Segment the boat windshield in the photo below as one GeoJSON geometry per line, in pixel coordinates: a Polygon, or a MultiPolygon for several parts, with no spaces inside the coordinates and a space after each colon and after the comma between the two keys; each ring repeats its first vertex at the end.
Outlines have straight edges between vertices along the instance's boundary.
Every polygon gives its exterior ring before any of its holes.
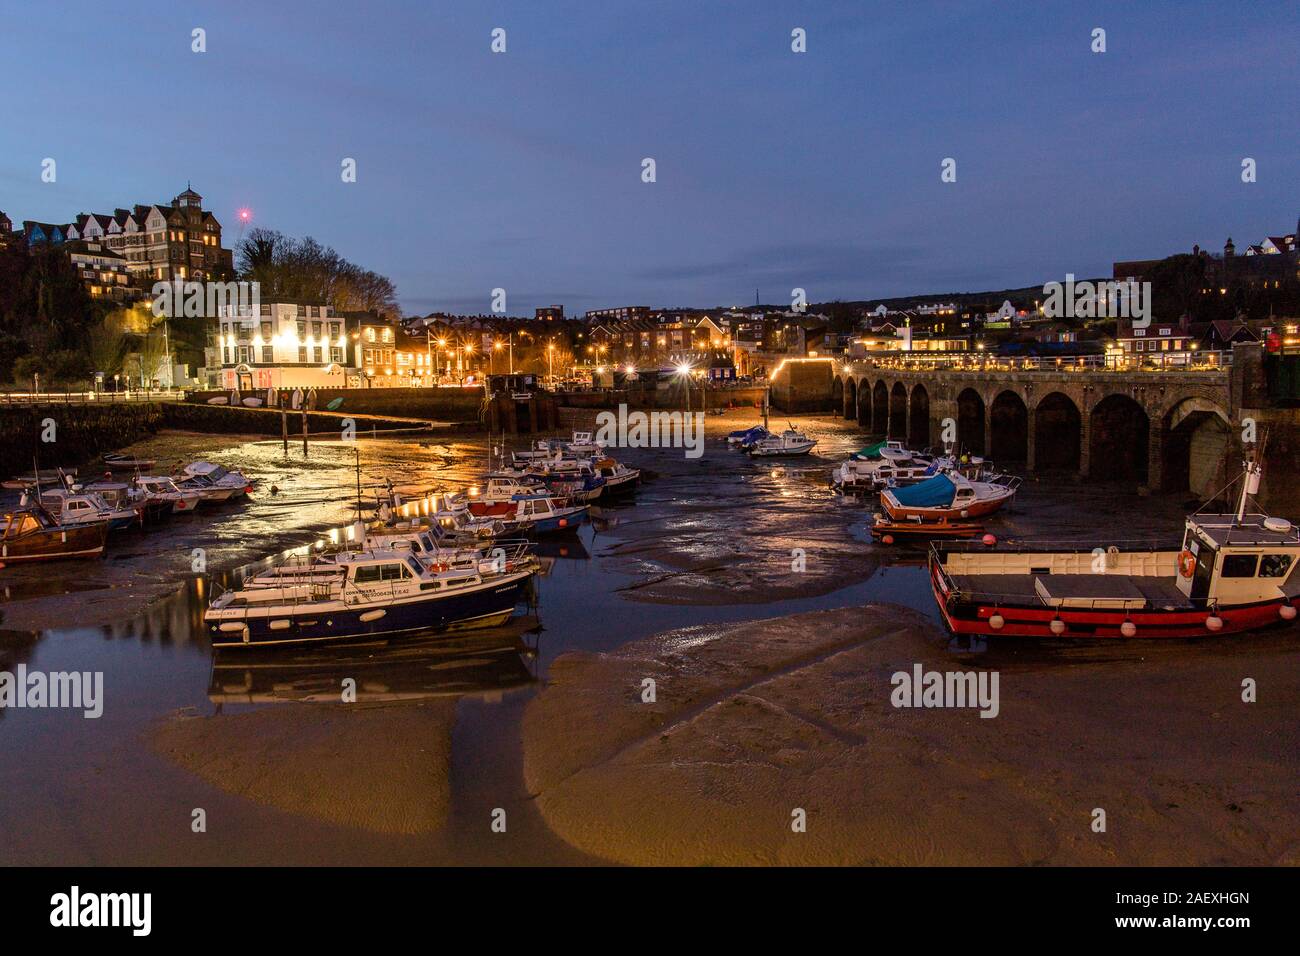
{"type": "Polygon", "coordinates": [[[229,473],[223,466],[215,466],[212,471],[208,473],[208,478],[214,482],[218,481],[229,473]]]}

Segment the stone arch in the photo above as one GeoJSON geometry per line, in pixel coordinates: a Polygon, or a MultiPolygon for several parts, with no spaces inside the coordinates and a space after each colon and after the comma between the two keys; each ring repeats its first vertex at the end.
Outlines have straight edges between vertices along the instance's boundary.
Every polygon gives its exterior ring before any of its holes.
{"type": "Polygon", "coordinates": [[[842,416],[846,419],[853,419],[856,415],[856,385],[852,378],[846,380],[836,377],[832,386],[832,407],[839,409],[842,416]]]}
{"type": "Polygon", "coordinates": [[[985,443],[985,428],[986,412],[984,398],[973,388],[967,387],[957,395],[957,438],[959,449],[981,457],[986,454],[985,443]]]}
{"type": "Polygon", "coordinates": [[[1053,391],[1042,397],[1036,405],[1034,419],[1034,429],[1035,471],[1067,471],[1076,472],[1080,468],[1082,440],[1082,420],[1079,408],[1069,396],[1059,391],[1053,391]]]}
{"type": "Polygon", "coordinates": [[[908,438],[909,446],[918,450],[926,448],[931,444],[930,431],[930,403],[929,392],[923,384],[917,383],[912,388],[910,394],[910,408],[908,438]]]}
{"type": "Polygon", "coordinates": [[[878,380],[872,388],[872,433],[882,435],[887,435],[889,424],[889,392],[888,388],[883,380],[878,380]]]}
{"type": "Polygon", "coordinates": [[[1148,477],[1150,430],[1150,421],[1146,412],[1136,400],[1124,393],[1113,393],[1104,397],[1094,405],[1089,414],[1089,477],[1102,480],[1124,480],[1145,483],[1148,477]]]}
{"type": "Polygon", "coordinates": [[[872,429],[872,403],[871,384],[869,380],[863,379],[856,382],[857,404],[854,415],[858,425],[871,433],[872,429]]]}
{"type": "Polygon", "coordinates": [[[1228,414],[1219,404],[1199,396],[1189,396],[1175,403],[1160,419],[1161,486],[1166,491],[1190,492],[1205,501],[1216,494],[1228,483],[1229,457],[1233,444],[1232,424],[1228,414]]]}
{"type": "Polygon", "coordinates": [[[1010,462],[1026,462],[1028,454],[1028,408],[1018,392],[1007,389],[999,392],[989,406],[990,457],[997,463],[1010,462]]]}
{"type": "Polygon", "coordinates": [[[889,393],[889,411],[887,436],[892,439],[900,439],[905,441],[907,437],[907,414],[908,390],[902,382],[895,382],[889,393]]]}

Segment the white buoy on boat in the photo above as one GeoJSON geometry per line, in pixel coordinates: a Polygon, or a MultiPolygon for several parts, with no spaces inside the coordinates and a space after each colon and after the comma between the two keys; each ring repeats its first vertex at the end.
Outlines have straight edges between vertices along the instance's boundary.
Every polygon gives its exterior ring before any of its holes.
{"type": "Polygon", "coordinates": [[[1281,619],[1289,621],[1295,619],[1297,615],[1297,610],[1295,606],[1290,604],[1284,604],[1279,607],[1279,615],[1281,619]]]}
{"type": "Polygon", "coordinates": [[[1123,636],[1129,638],[1133,637],[1137,632],[1136,626],[1133,622],[1126,620],[1121,625],[1120,631],[1123,636]]]}
{"type": "Polygon", "coordinates": [[[989,623],[990,627],[996,630],[1000,630],[1005,624],[1005,620],[1003,616],[999,614],[994,614],[989,619],[989,623]]]}
{"type": "Polygon", "coordinates": [[[1205,625],[1210,631],[1216,632],[1222,629],[1224,623],[1221,617],[1215,615],[1211,615],[1206,618],[1205,625]]]}
{"type": "Polygon", "coordinates": [[[1060,617],[1052,619],[1049,626],[1053,634],[1059,635],[1064,633],[1067,628],[1066,624],[1060,617]]]}

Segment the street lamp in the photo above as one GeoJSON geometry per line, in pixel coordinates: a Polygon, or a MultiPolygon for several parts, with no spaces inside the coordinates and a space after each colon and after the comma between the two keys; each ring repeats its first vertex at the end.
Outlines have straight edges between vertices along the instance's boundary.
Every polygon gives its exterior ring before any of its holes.
{"type": "Polygon", "coordinates": [[[551,387],[554,387],[553,362],[554,349],[555,347],[553,342],[548,344],[547,348],[548,366],[548,377],[551,387]]]}

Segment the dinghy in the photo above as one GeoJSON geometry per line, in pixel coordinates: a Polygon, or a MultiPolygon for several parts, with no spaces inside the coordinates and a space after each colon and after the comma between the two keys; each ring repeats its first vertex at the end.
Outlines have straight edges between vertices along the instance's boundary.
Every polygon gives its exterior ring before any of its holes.
{"type": "Polygon", "coordinates": [[[987,481],[973,481],[956,472],[946,472],[907,487],[887,488],[880,493],[880,503],[891,519],[898,521],[916,518],[923,521],[958,520],[978,518],[994,513],[1013,499],[1020,482],[1019,478],[999,476],[987,481]]]}

